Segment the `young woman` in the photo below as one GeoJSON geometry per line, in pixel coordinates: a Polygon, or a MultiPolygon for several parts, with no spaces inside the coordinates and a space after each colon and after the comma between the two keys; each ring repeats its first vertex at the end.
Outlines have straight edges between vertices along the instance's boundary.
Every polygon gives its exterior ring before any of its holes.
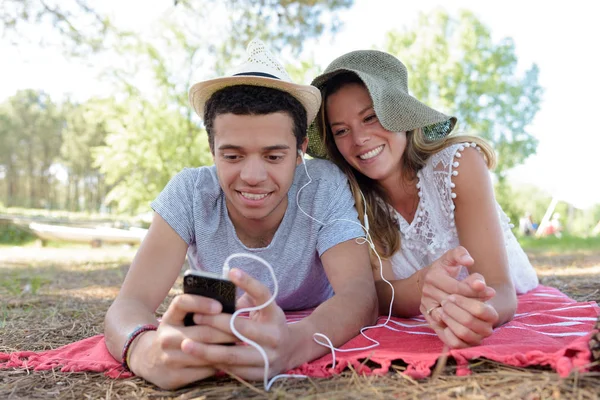
{"type": "MultiPolygon", "coordinates": [[[[399,60],[387,53],[376,51],[356,51],[344,55],[333,61],[321,75],[314,79],[312,84],[320,89],[323,97],[322,108],[309,134],[309,155],[333,160],[347,175],[352,187],[358,210],[365,208],[370,232],[384,261],[382,274],[394,284],[395,294],[392,309],[394,316],[409,316],[422,312],[443,341],[454,348],[478,344],[492,333],[493,328],[512,319],[517,305],[516,293],[522,293],[537,287],[537,277],[527,257],[511,232],[508,219],[495,200],[488,169],[495,165],[494,151],[478,137],[449,135],[458,121],[423,104],[408,93],[406,68],[399,60]],[[430,264],[448,250],[458,246],[465,247],[463,267],[429,268],[430,264]]],[[[392,291],[384,281],[377,284],[381,312],[387,313],[392,291]]],[[[378,267],[374,272],[376,279],[381,279],[378,267]]]]}

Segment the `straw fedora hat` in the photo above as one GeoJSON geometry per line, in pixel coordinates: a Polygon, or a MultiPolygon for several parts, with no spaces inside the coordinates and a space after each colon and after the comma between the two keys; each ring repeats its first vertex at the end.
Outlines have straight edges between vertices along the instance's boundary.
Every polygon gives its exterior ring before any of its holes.
{"type": "Polygon", "coordinates": [[[320,107],[321,101],[320,91],[315,86],[294,84],[282,65],[266,48],[262,41],[255,39],[247,45],[247,60],[242,64],[234,69],[228,76],[204,81],[194,84],[189,91],[189,100],[196,113],[204,119],[204,108],[207,101],[215,92],[226,87],[240,85],[249,85],[267,87],[280,90],[288,93],[298,100],[306,110],[308,125],[312,122],[320,107]]]}
{"type": "MultiPolygon", "coordinates": [[[[432,141],[440,139],[448,135],[456,125],[456,118],[446,115],[431,108],[410,95],[408,91],[408,76],[406,67],[402,62],[389,53],[373,50],[361,50],[351,52],[337,58],[328,66],[324,72],[313,80],[312,85],[322,90],[326,90],[327,82],[336,75],[349,72],[356,74],[365,85],[373,102],[374,109],[383,127],[387,130],[393,132],[402,132],[422,128],[426,139],[432,141]]],[[[324,139],[324,132],[319,131],[319,123],[313,123],[309,129],[309,144],[307,153],[314,157],[326,158],[327,154],[324,139]]]]}

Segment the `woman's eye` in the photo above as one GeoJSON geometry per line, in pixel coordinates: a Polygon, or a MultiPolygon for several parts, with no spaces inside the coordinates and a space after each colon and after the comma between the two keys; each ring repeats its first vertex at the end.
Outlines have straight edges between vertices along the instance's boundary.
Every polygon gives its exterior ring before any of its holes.
{"type": "Polygon", "coordinates": [[[340,136],[346,133],[347,133],[348,130],[346,129],[340,129],[338,130],[337,130],[333,132],[334,136],[340,136]]]}
{"type": "Polygon", "coordinates": [[[377,116],[374,114],[367,116],[364,121],[367,122],[371,122],[377,120],[377,116]]]}

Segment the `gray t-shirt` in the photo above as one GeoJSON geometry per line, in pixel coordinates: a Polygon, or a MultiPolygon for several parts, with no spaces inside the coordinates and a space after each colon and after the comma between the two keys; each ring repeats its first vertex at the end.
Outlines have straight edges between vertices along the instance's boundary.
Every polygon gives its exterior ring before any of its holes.
{"type": "MultiPolygon", "coordinates": [[[[300,192],[299,204],[306,213],[325,224],[314,221],[299,210],[296,200],[297,191],[309,181],[303,165],[296,167],[294,181],[288,193],[288,205],[283,219],[270,244],[263,248],[248,248],[238,238],[227,211],[225,197],[217,178],[215,166],[185,169],[173,177],[151,206],[180,236],[189,245],[188,258],[191,268],[221,274],[225,258],[234,253],[249,253],[259,256],[271,264],[278,279],[279,289],[276,303],[285,310],[296,310],[314,307],[331,297],[333,293],[321,262],[320,257],[326,250],[344,241],[364,236],[364,232],[358,224],[358,217],[346,177],[333,163],[323,160],[305,160],[312,182],[300,192]],[[333,221],[338,219],[344,219],[350,221],[333,221]]],[[[231,260],[230,267],[240,268],[262,282],[273,292],[272,278],[266,266],[249,258],[242,257],[231,260]]]]}

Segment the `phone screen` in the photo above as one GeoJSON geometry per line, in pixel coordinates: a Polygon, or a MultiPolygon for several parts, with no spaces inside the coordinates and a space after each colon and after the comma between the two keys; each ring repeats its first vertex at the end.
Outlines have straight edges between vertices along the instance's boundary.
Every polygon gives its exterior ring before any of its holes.
{"type": "MultiPolygon", "coordinates": [[[[217,275],[203,272],[189,270],[184,274],[183,283],[184,294],[193,294],[211,298],[219,301],[222,305],[224,313],[232,314],[235,312],[236,290],[236,286],[230,281],[217,275]]],[[[193,314],[189,313],[185,318],[184,323],[187,326],[194,325],[193,318],[193,314]]]]}

